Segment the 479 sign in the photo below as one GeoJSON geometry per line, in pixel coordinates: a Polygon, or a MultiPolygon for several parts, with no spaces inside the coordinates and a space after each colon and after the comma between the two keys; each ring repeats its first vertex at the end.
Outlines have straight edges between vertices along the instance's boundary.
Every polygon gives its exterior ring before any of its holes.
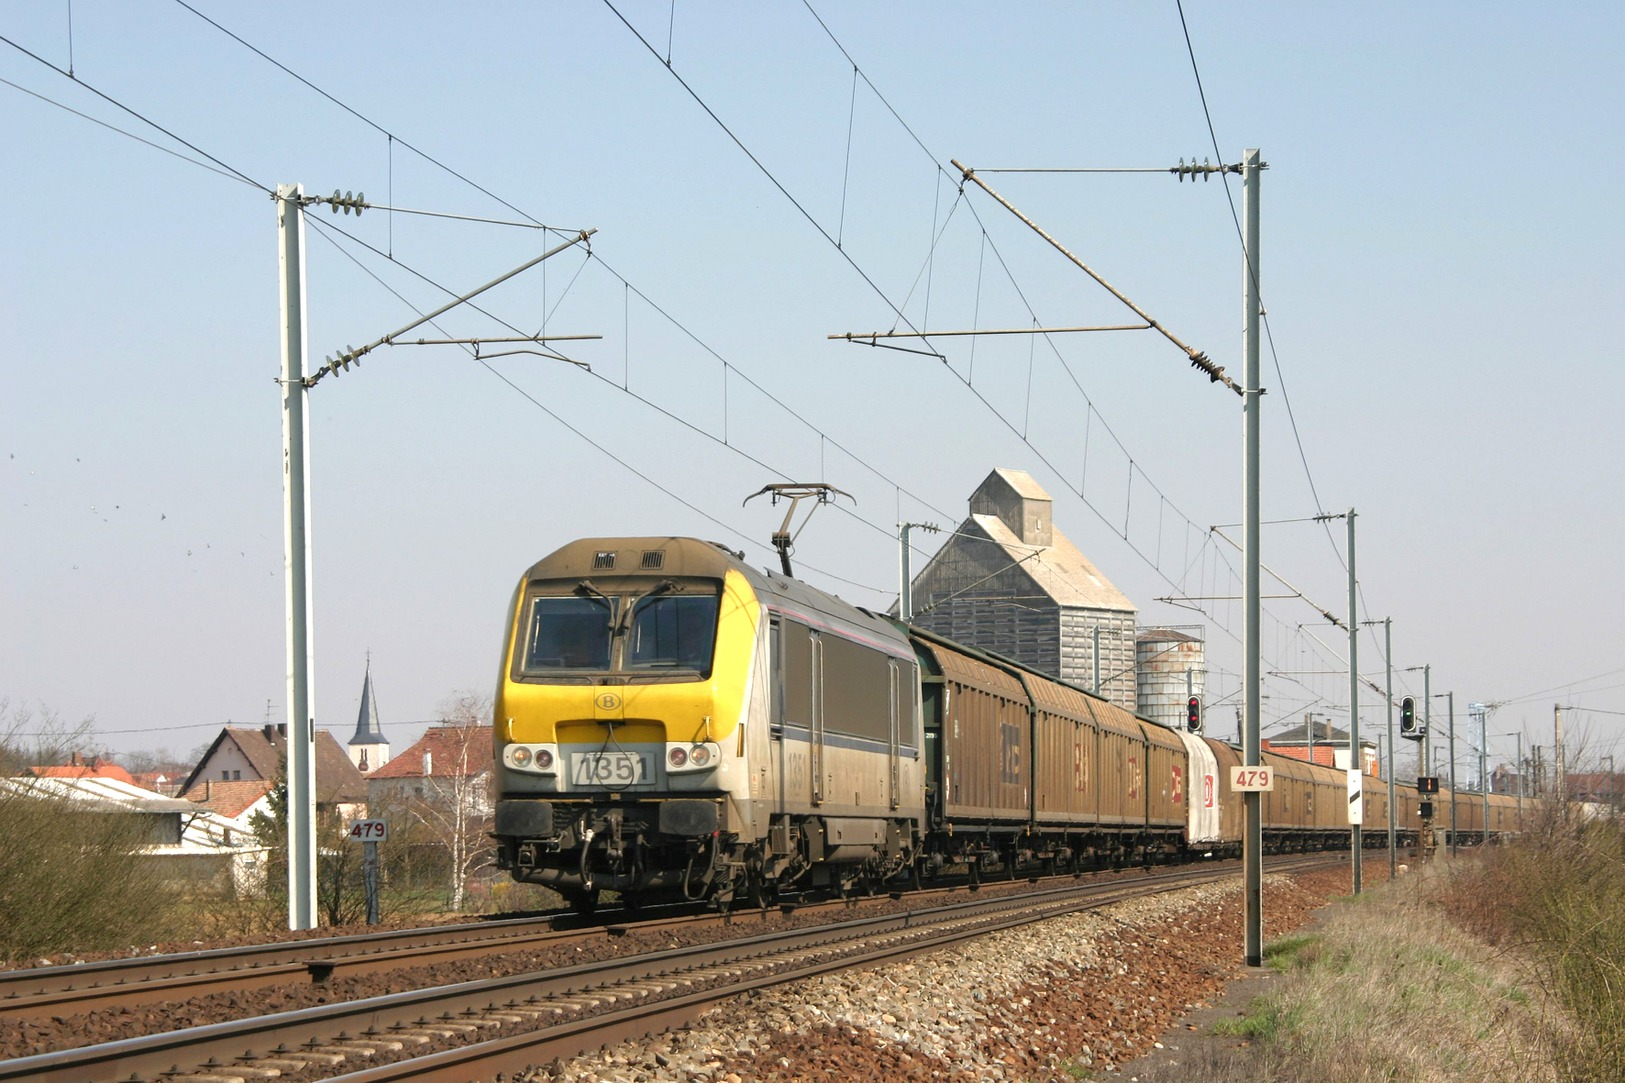
{"type": "Polygon", "coordinates": [[[1230,767],[1230,781],[1232,792],[1264,792],[1273,791],[1273,770],[1267,766],[1243,766],[1230,767]]]}

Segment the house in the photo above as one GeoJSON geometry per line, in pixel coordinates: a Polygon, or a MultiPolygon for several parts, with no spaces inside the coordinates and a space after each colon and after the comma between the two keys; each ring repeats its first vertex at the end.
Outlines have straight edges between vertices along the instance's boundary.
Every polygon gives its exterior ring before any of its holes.
{"type": "Polygon", "coordinates": [[[159,867],[165,877],[194,886],[214,883],[240,894],[260,885],[267,850],[254,839],[246,819],[231,818],[200,805],[144,789],[125,779],[130,776],[114,766],[108,776],[49,772],[83,767],[38,767],[34,778],[0,778],[0,788],[14,794],[72,804],[76,809],[143,824],[141,854],[159,867]]]}
{"type": "Polygon", "coordinates": [[[478,795],[480,811],[489,810],[486,783],[490,780],[493,758],[493,735],[491,726],[475,724],[430,726],[418,741],[367,777],[368,800],[375,805],[418,799],[429,801],[456,791],[478,795]]]}
{"type": "MultiPolygon", "coordinates": [[[[1349,768],[1349,736],[1346,731],[1335,728],[1327,721],[1311,720],[1309,724],[1296,726],[1270,738],[1261,739],[1260,748],[1285,756],[1345,770],[1349,768]]],[[[1378,745],[1374,742],[1362,739],[1360,743],[1363,773],[1377,775],[1379,766],[1378,745]]]]}
{"type": "MultiPolygon", "coordinates": [[[[181,786],[179,796],[222,813],[234,810],[244,814],[271,790],[279,775],[286,744],[285,725],[266,725],[259,728],[225,727],[181,786]]],[[[341,820],[364,815],[367,796],[367,784],[339,743],[325,730],[315,731],[316,800],[318,809],[334,808],[341,820]]]]}
{"type": "Polygon", "coordinates": [[[1052,498],[1026,471],[996,468],[969,498],[969,516],[911,583],[915,624],[964,644],[1010,657],[1035,670],[1090,689],[1131,713],[1136,711],[1136,608],[1052,522],[1052,498]]]}
{"type": "Polygon", "coordinates": [[[396,820],[409,832],[402,837],[417,841],[416,857],[448,879],[450,909],[460,911],[471,882],[491,858],[493,731],[490,726],[472,722],[431,726],[418,741],[368,777],[369,803],[372,817],[396,820]]]}

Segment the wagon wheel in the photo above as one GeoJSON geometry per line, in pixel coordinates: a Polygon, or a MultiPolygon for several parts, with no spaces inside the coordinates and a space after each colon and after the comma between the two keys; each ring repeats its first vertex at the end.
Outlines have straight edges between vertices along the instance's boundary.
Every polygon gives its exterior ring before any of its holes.
{"type": "Polygon", "coordinates": [[[764,910],[769,907],[776,893],[776,889],[765,880],[760,871],[754,870],[749,873],[746,886],[745,901],[751,907],[764,910]]]}

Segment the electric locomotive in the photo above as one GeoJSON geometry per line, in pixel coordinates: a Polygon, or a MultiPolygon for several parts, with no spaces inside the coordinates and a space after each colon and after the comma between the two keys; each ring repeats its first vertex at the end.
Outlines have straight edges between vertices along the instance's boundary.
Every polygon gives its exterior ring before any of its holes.
{"type": "Polygon", "coordinates": [[[844,886],[878,884],[914,861],[922,812],[920,685],[914,651],[895,623],[796,581],[757,571],[722,545],[680,538],[587,539],[565,546],[525,571],[512,598],[494,714],[495,767],[498,784],[495,823],[501,865],[517,879],[553,887],[578,909],[591,908],[606,888],[630,898],[669,896],[724,905],[738,898],[760,904],[791,883],[844,886]]]}

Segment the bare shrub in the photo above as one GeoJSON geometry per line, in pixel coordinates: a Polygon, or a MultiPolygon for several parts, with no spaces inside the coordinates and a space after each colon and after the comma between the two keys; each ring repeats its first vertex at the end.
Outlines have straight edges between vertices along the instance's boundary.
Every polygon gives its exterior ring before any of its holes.
{"type": "Polygon", "coordinates": [[[1566,1008],[1578,1027],[1575,1042],[1561,1053],[1562,1077],[1577,1081],[1617,1082],[1625,1078],[1625,836],[1616,822],[1582,820],[1550,812],[1517,842],[1492,853],[1477,880],[1452,899],[1452,916],[1493,942],[1525,951],[1538,965],[1538,980],[1544,995],[1566,1008]]]}
{"type": "Polygon", "coordinates": [[[144,946],[165,937],[169,901],[162,870],[141,853],[150,833],[144,823],[74,804],[30,788],[26,780],[13,779],[0,789],[0,950],[0,959],[20,961],[56,953],[111,950],[138,944],[144,946]]]}

